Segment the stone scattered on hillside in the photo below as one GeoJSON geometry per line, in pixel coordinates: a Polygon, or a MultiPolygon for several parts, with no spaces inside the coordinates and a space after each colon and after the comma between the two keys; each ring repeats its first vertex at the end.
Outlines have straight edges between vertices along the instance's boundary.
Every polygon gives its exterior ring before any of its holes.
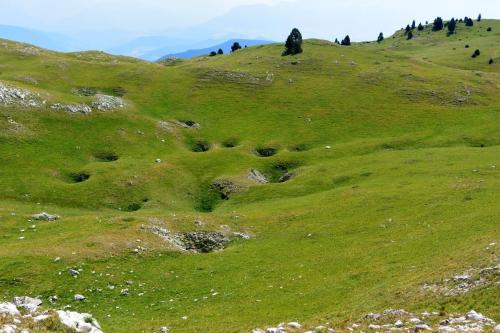
{"type": "Polygon", "coordinates": [[[184,128],[195,129],[199,129],[201,128],[200,124],[196,123],[195,121],[189,120],[184,120],[182,121],[178,121],[177,123],[180,127],[184,128]]]}
{"type": "Polygon", "coordinates": [[[55,221],[60,219],[60,216],[56,215],[49,214],[45,212],[43,212],[41,213],[32,215],[32,217],[34,220],[43,221],[55,221]]]}
{"type": "Polygon", "coordinates": [[[84,104],[66,104],[56,103],[50,106],[51,110],[52,109],[60,110],[71,113],[76,113],[89,114],[93,111],[92,110],[88,105],[84,104]]]}
{"type": "Polygon", "coordinates": [[[457,315],[441,316],[439,312],[425,312],[419,315],[403,310],[388,309],[380,313],[370,313],[352,323],[347,324],[345,327],[337,328],[326,325],[307,329],[297,322],[282,323],[276,326],[267,328],[265,330],[257,328],[251,331],[253,333],[286,333],[303,332],[307,333],[326,332],[348,332],[352,333],[371,332],[427,332],[459,333],[470,332],[498,332],[496,323],[491,319],[473,310],[463,315],[457,315]]]}
{"type": "Polygon", "coordinates": [[[437,294],[442,294],[448,296],[462,295],[476,288],[500,283],[500,263],[489,267],[477,268],[471,268],[462,273],[446,279],[438,283],[428,283],[423,285],[421,289],[437,294]]]}
{"type": "Polygon", "coordinates": [[[100,111],[108,111],[117,109],[124,108],[126,105],[123,99],[118,97],[107,95],[101,94],[97,94],[92,104],[92,107],[100,111]]]}
{"type": "Polygon", "coordinates": [[[96,88],[92,87],[80,87],[72,89],[72,91],[75,95],[82,96],[95,96],[97,93],[98,92],[96,88]]]}
{"type": "Polygon", "coordinates": [[[281,176],[278,181],[279,182],[281,183],[286,182],[290,180],[294,177],[294,174],[292,173],[287,172],[281,176]]]}
{"type": "Polygon", "coordinates": [[[27,296],[24,296],[20,297],[14,297],[13,302],[14,305],[18,308],[22,308],[30,312],[35,312],[42,303],[43,302],[39,299],[33,298],[27,296]]]}
{"type": "Polygon", "coordinates": [[[183,234],[182,237],[186,249],[191,251],[203,253],[208,253],[221,250],[228,244],[230,240],[223,234],[219,232],[209,232],[197,231],[183,234]]]}
{"type": "Polygon", "coordinates": [[[153,225],[148,229],[154,234],[160,237],[182,251],[198,253],[208,253],[223,250],[231,240],[223,233],[210,231],[196,231],[184,233],[175,233],[170,231],[163,227],[157,225],[153,225]]]}
{"type": "Polygon", "coordinates": [[[38,108],[42,107],[46,103],[41,98],[39,94],[34,93],[28,90],[14,87],[5,84],[0,81],[0,105],[7,106],[16,106],[23,107],[38,108]]]}
{"type": "Polygon", "coordinates": [[[82,301],[86,300],[86,297],[80,294],[75,294],[74,296],[74,300],[77,301],[82,301]]]}
{"type": "Polygon", "coordinates": [[[90,314],[85,313],[81,313],[69,311],[57,311],[57,314],[62,324],[79,332],[94,333],[103,333],[99,324],[90,314]]]}
{"type": "Polygon", "coordinates": [[[238,191],[240,188],[238,185],[231,181],[226,179],[220,179],[211,184],[211,188],[220,194],[221,198],[225,200],[229,199],[231,195],[232,194],[238,191]]]}
{"type": "Polygon", "coordinates": [[[259,170],[253,169],[249,172],[248,177],[248,179],[258,183],[265,184],[269,182],[265,175],[262,174],[259,170]]]}
{"type": "Polygon", "coordinates": [[[94,333],[103,333],[98,322],[89,314],[66,311],[40,310],[39,306],[42,304],[42,300],[25,296],[20,297],[15,297],[12,302],[0,303],[0,332],[5,333],[14,333],[19,332],[24,333],[37,332],[44,331],[42,332],[50,331],[54,320],[77,332],[94,333]],[[23,311],[19,311],[22,307],[23,311]]]}

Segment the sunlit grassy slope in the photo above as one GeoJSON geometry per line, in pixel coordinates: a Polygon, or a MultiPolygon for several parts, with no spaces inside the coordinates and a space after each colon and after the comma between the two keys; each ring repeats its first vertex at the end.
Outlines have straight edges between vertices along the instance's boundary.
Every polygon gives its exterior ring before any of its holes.
{"type": "Polygon", "coordinates": [[[460,24],[456,36],[426,29],[409,42],[399,32],[380,43],[368,43],[342,47],[320,40],[306,40],[301,56],[281,57],[282,44],[248,48],[227,56],[194,59],[171,64],[154,64],[100,53],[60,54],[6,41],[0,43],[0,81],[41,93],[50,102],[86,102],[90,99],[72,94],[74,87],[95,87],[105,92],[124,91],[129,108],[112,112],[75,115],[48,109],[0,108],[0,298],[18,295],[60,296],[60,307],[70,303],[74,309],[93,313],[107,332],[149,332],[165,325],[177,332],[246,332],[253,328],[292,319],[311,324],[328,322],[341,323],[366,313],[392,307],[414,310],[478,310],[500,321],[499,285],[454,298],[423,296],[419,285],[458,273],[467,267],[497,260],[495,249],[484,250],[500,238],[500,21],[484,20],[469,29],[460,24]],[[222,225],[255,235],[250,241],[234,241],[225,251],[204,255],[180,254],[140,227],[153,219],[162,221],[173,230],[195,230],[195,218],[202,218],[206,229],[219,230],[222,225]],[[248,172],[255,168],[274,178],[281,164],[289,167],[296,176],[288,182],[257,185],[247,179],[248,172]],[[208,187],[215,179],[232,179],[242,190],[226,201],[216,199],[208,187]],[[30,228],[29,215],[42,211],[59,214],[63,218],[57,223],[39,223],[35,232],[30,228]],[[160,121],[192,120],[200,124],[200,129],[165,128],[160,121]],[[197,139],[210,142],[211,149],[203,154],[190,151],[197,139]],[[254,154],[258,147],[274,147],[279,153],[265,159],[254,154]],[[70,173],[86,172],[92,176],[84,183],[71,183],[70,173]],[[65,273],[70,266],[85,269],[77,280],[65,273]],[[75,304],[71,299],[76,292],[88,296],[88,302],[75,304]],[[104,153],[115,153],[120,159],[108,163],[99,158],[104,153]],[[137,243],[149,249],[144,255],[130,254],[137,243]],[[129,205],[141,203],[140,211],[126,212],[129,205]],[[227,139],[237,143],[235,148],[224,148],[227,139]],[[121,288],[130,288],[130,296],[120,296],[121,288]],[[472,59],[473,50],[480,49],[482,56],[472,59]]]}

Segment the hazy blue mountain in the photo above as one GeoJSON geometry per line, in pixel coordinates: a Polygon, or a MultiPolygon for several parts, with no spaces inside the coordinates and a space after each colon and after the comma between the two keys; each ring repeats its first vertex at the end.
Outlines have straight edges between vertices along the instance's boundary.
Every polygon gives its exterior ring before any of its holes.
{"type": "Polygon", "coordinates": [[[231,47],[234,42],[239,42],[242,47],[248,46],[249,47],[258,45],[262,45],[274,43],[274,42],[266,40],[239,39],[232,39],[220,44],[214,45],[206,48],[198,49],[193,49],[178,53],[168,54],[161,57],[160,59],[171,58],[177,58],[186,59],[208,54],[212,51],[216,51],[217,52],[219,48],[223,50],[225,54],[231,53],[231,47]]]}
{"type": "Polygon", "coordinates": [[[40,47],[57,51],[74,51],[78,46],[78,42],[70,37],[58,33],[46,32],[35,30],[19,27],[3,25],[0,25],[0,38],[32,44],[40,47]]]}
{"type": "Polygon", "coordinates": [[[152,61],[157,60],[166,54],[181,52],[193,48],[203,48],[221,42],[220,40],[201,41],[190,39],[184,39],[166,36],[144,36],[132,40],[116,47],[105,49],[105,51],[113,54],[130,56],[152,61]]]}

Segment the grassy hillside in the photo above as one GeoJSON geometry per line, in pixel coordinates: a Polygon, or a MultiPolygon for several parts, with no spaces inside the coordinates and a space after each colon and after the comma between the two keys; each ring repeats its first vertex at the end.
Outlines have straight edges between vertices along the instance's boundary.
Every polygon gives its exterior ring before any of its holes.
{"type": "Polygon", "coordinates": [[[399,32],[380,43],[366,43],[343,47],[322,40],[306,40],[301,56],[281,57],[282,45],[269,45],[241,50],[231,55],[196,59],[170,64],[156,64],[94,52],[61,54],[0,40],[0,82],[38,93],[48,103],[91,103],[92,97],[74,94],[75,89],[88,88],[123,97],[128,106],[115,111],[74,114],[48,108],[0,106],[0,299],[19,295],[59,296],[58,307],[70,304],[73,309],[92,313],[107,332],[148,332],[166,325],[176,332],[247,332],[254,328],[293,319],[310,325],[329,323],[341,324],[369,312],[401,307],[414,311],[435,310],[447,312],[477,310],[500,321],[499,284],[472,290],[463,297],[425,294],[420,287],[463,272],[466,268],[497,264],[499,239],[500,193],[500,21],[484,20],[469,28],[460,23],[455,35],[431,31],[429,26],[409,41],[399,32]],[[229,230],[251,234],[251,240],[234,240],[224,251],[207,254],[182,254],[147,229],[151,223],[159,223],[174,231],[207,230],[229,230]],[[219,179],[231,180],[239,190],[223,201],[210,185],[219,179]],[[30,222],[30,215],[44,211],[62,216],[58,222],[30,222]],[[269,184],[255,184],[246,175],[255,168],[272,180],[269,184]],[[66,272],[71,266],[84,269],[76,280],[66,272]],[[272,147],[277,154],[262,158],[256,151],[272,147]],[[292,179],[281,184],[276,181],[286,172],[294,173],[292,179]],[[74,293],[85,294],[87,302],[73,302],[74,293]],[[87,181],[75,182],[75,173],[91,176],[87,181]],[[199,128],[185,128],[177,122],[199,123],[199,128]],[[131,251],[139,245],[148,250],[138,255],[131,251]],[[476,48],[481,50],[479,58],[470,57],[476,48]],[[119,295],[122,288],[131,290],[128,296],[119,295]],[[209,151],[194,152],[204,145],[209,151]]]}

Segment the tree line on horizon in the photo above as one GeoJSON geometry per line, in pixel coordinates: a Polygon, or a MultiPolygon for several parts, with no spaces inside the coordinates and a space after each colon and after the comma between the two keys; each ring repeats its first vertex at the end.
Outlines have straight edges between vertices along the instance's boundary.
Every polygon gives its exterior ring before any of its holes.
{"type": "MultiPolygon", "coordinates": [[[[464,23],[466,27],[470,27],[474,26],[474,22],[472,18],[466,16],[464,19],[457,19],[453,18],[449,21],[445,22],[441,17],[437,17],[432,24],[432,31],[437,32],[447,28],[447,36],[450,36],[456,33],[456,29],[458,24],[464,23]]],[[[302,34],[298,28],[293,28],[285,42],[285,49],[282,54],[284,56],[299,54],[303,52],[302,44],[303,40],[302,34]]],[[[415,19],[403,29],[406,40],[410,40],[414,38],[414,30],[423,31],[426,27],[430,25],[428,21],[425,22],[425,26],[421,21],[417,26],[415,19]]],[[[336,37],[334,43],[343,46],[351,46],[351,39],[349,35],[347,35],[340,41],[336,37]]],[[[234,42],[231,48],[231,54],[243,48],[238,42],[234,42]]],[[[224,52],[221,48],[216,51],[212,51],[209,55],[212,56],[223,55],[224,52]]],[[[379,43],[383,42],[385,38],[383,32],[380,32],[376,40],[379,43]]],[[[480,50],[476,50],[472,57],[475,58],[480,55],[480,50]]],[[[477,22],[482,21],[482,16],[480,13],[477,18],[477,22]]],[[[493,59],[490,59],[490,64],[493,64],[493,59]]],[[[486,30],[491,32],[491,27],[486,30]]]]}

